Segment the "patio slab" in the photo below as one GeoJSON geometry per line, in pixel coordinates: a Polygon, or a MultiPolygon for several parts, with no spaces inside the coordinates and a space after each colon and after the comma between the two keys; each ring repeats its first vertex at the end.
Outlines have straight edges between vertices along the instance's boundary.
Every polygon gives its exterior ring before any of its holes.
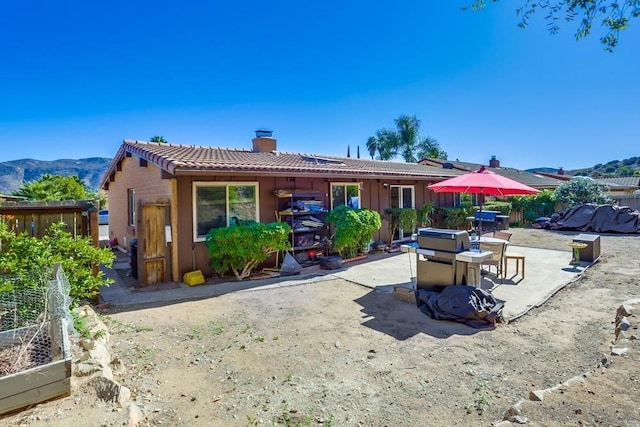
{"type": "MultiPolygon", "coordinates": [[[[179,283],[173,283],[169,286],[156,286],[152,289],[136,289],[125,283],[114,269],[105,269],[106,275],[114,280],[112,286],[101,288],[101,300],[117,307],[150,304],[168,303],[212,297],[232,292],[240,292],[275,287],[290,286],[338,278],[382,292],[392,293],[396,286],[413,289],[416,273],[416,255],[408,253],[374,255],[363,261],[345,264],[343,269],[331,271],[320,270],[316,268],[304,269],[302,275],[282,278],[278,277],[259,280],[246,280],[241,282],[209,283],[192,287],[179,283]]],[[[492,291],[495,297],[505,302],[503,313],[506,319],[512,320],[543,303],[560,289],[576,279],[590,264],[585,262],[576,268],[569,265],[571,252],[512,246],[506,251],[525,255],[526,277],[515,276],[498,281],[492,273],[483,277],[481,287],[492,291]]],[[[509,275],[515,274],[515,265],[511,262],[509,275]]]]}
{"type": "MultiPolygon", "coordinates": [[[[509,266],[509,277],[502,280],[497,279],[493,274],[486,275],[482,279],[481,287],[491,291],[496,298],[506,302],[503,311],[506,319],[512,320],[524,314],[531,309],[541,304],[563,287],[575,280],[591,263],[583,262],[577,267],[569,265],[571,258],[571,252],[516,246],[510,245],[506,253],[517,253],[525,256],[525,278],[515,275],[515,265],[512,261],[509,266]]],[[[416,255],[412,253],[403,253],[396,256],[353,266],[333,274],[348,281],[372,288],[377,289],[382,292],[393,292],[394,287],[399,286],[411,289],[416,272],[416,255]]]]}

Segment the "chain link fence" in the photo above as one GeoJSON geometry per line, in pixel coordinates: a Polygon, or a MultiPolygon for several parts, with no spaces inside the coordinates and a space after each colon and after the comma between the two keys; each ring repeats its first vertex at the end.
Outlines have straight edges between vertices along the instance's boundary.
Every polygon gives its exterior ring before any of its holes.
{"type": "Polygon", "coordinates": [[[70,352],[68,336],[73,333],[73,321],[69,310],[70,300],[69,294],[70,285],[63,270],[57,266],[52,271],[42,272],[33,272],[23,276],[0,276],[0,377],[9,375],[65,358],[70,357],[70,352]]]}

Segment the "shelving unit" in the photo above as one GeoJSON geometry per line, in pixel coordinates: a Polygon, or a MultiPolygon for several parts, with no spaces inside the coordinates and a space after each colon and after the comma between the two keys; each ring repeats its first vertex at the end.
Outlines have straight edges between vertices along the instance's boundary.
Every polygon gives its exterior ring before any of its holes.
{"type": "Polygon", "coordinates": [[[278,199],[278,211],[276,211],[276,220],[289,223],[291,230],[291,244],[294,255],[297,259],[305,261],[303,255],[295,256],[301,252],[312,251],[310,258],[314,258],[319,253],[323,254],[326,245],[327,229],[325,218],[327,213],[326,204],[326,194],[318,192],[299,190],[275,190],[275,194],[278,199]]]}

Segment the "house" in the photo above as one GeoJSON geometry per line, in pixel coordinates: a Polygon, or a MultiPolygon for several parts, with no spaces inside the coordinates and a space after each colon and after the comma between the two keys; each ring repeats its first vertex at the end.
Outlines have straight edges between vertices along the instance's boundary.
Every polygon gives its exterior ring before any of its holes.
{"type": "MultiPolygon", "coordinates": [[[[180,281],[184,273],[201,269],[206,276],[212,275],[205,240],[209,228],[225,226],[238,219],[271,222],[277,219],[279,207],[276,192],[286,190],[313,192],[319,196],[317,201],[329,209],[349,203],[381,212],[390,207],[420,207],[431,200],[436,206],[453,206],[453,195],[433,192],[427,189],[428,184],[459,175],[459,171],[426,165],[281,152],[277,150],[277,142],[268,131],[257,131],[251,149],[233,149],[124,140],[101,181],[101,188],[108,192],[110,240],[116,238],[121,246],[130,248],[133,238],[139,283],[143,286],[162,281],[180,281]],[[243,209],[237,209],[234,196],[242,193],[243,209]]],[[[375,238],[386,240],[385,225],[375,238]]]]}
{"type": "Polygon", "coordinates": [[[609,195],[632,195],[636,191],[640,190],[640,176],[631,176],[627,177],[612,177],[606,178],[594,177],[595,181],[599,183],[603,184],[607,186],[609,191],[609,195]]]}
{"type": "MultiPolygon", "coordinates": [[[[468,173],[484,167],[493,172],[539,190],[553,190],[561,184],[562,180],[554,177],[546,176],[542,174],[501,166],[499,161],[496,156],[492,156],[488,165],[473,163],[430,158],[421,159],[418,163],[420,164],[468,173]]],[[[482,200],[476,200],[477,195],[473,195],[473,204],[480,204],[482,200]]],[[[456,205],[460,201],[456,200],[456,205]]]]}

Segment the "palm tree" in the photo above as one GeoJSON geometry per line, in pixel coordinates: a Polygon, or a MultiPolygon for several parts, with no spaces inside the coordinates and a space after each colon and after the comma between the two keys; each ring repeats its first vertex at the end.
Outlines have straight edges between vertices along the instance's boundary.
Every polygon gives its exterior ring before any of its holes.
{"type": "Polygon", "coordinates": [[[437,141],[431,137],[422,138],[419,133],[420,121],[416,116],[400,115],[394,121],[395,129],[390,129],[384,128],[377,131],[375,137],[370,137],[366,144],[372,157],[372,159],[377,151],[381,160],[390,160],[400,154],[406,162],[416,162],[418,158],[431,157],[446,159],[447,155],[440,147],[437,141]]]}
{"type": "Polygon", "coordinates": [[[375,157],[375,153],[379,150],[379,146],[377,138],[374,136],[370,136],[366,142],[366,146],[372,159],[376,158],[375,157]]]}
{"type": "Polygon", "coordinates": [[[168,142],[163,136],[155,135],[156,136],[152,136],[149,140],[149,142],[164,143],[168,143],[168,142]]]}

